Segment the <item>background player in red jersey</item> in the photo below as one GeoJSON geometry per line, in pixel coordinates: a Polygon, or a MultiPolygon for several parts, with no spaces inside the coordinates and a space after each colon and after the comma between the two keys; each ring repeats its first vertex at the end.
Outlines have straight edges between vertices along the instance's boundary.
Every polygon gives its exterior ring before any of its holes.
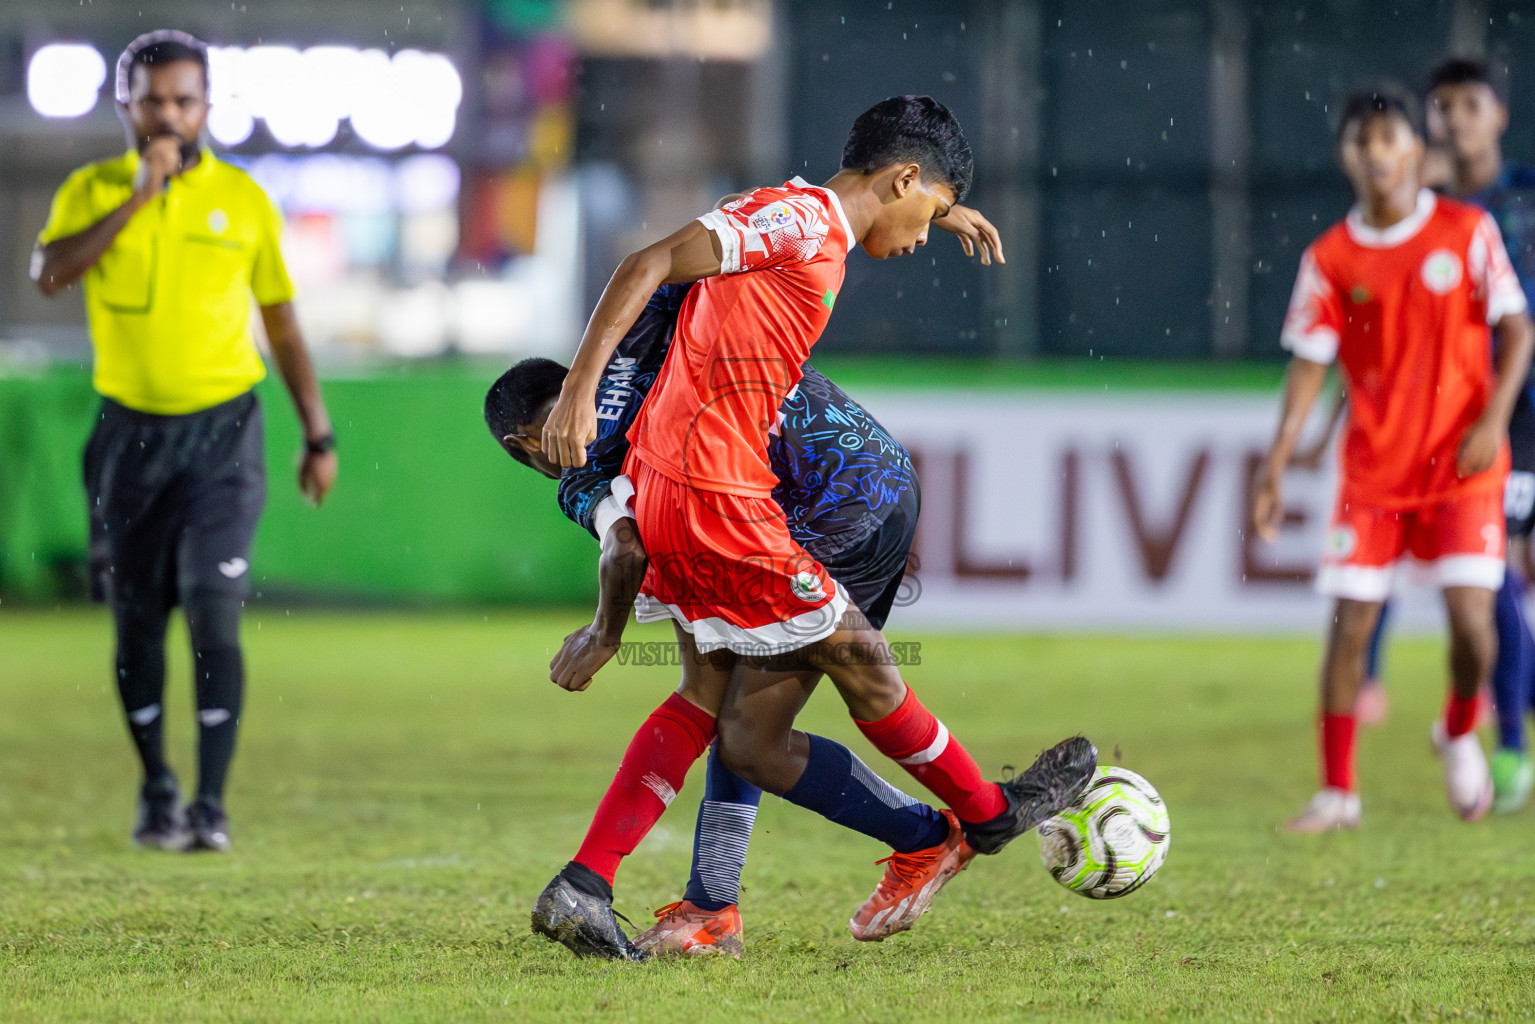
{"type": "Polygon", "coordinates": [[[1324,787],[1287,827],[1304,833],[1358,825],[1361,810],[1355,782],[1356,702],[1367,646],[1398,561],[1409,554],[1427,565],[1443,590],[1449,620],[1451,692],[1446,714],[1445,777],[1450,804],[1467,821],[1490,809],[1492,789],[1486,758],[1472,729],[1478,691],[1488,680],[1496,653],[1492,598],[1504,580],[1502,488],[1509,469],[1507,425],[1530,361],[1532,333],[1525,299],[1495,223],[1480,209],[1437,197],[1421,185],[1424,143],[1415,102],[1407,95],[1378,90],[1348,98],[1338,128],[1340,160],[1358,201],[1344,222],[1330,228],[1304,254],[1281,340],[1293,352],[1278,430],[1254,496],[1254,527],[1267,539],[1276,537],[1282,516],[1281,476],[1334,358],[1341,363],[1351,407],[1341,455],[1341,482],[1317,588],[1337,600],[1322,671],[1321,739],[1324,787]],[[1498,335],[1495,373],[1488,324],[1498,335]]]}
{"type": "MultiPolygon", "coordinates": [[[[1096,767],[1096,750],[1081,736],[1060,744],[1018,777],[1002,784],[985,781],[971,756],[905,685],[883,638],[850,603],[821,565],[793,540],[771,493],[776,482],[766,454],[768,433],[831,313],[850,248],[856,243],[878,259],[911,253],[926,242],[929,226],[962,199],[972,172],[970,149],[951,113],[930,97],[888,98],[857,118],[844,150],[842,168],[823,188],[798,180],[755,192],[623,260],[600,300],[544,429],[542,450],[561,466],[582,466],[587,445],[597,436],[594,395],[609,357],[659,285],[698,280],[683,304],[667,359],[630,435],[633,446],[625,467],[634,489],[634,512],[649,563],[638,608],[642,621],[671,617],[693,636],[697,649],[762,659],[770,686],[794,686],[809,667],[826,671],[838,688],[864,735],[953,809],[965,841],[979,853],[993,853],[1076,798],[1096,767]]],[[[612,859],[600,856],[609,822],[614,833],[660,814],[653,793],[660,783],[674,791],[715,727],[707,713],[671,705],[659,707],[636,736],[575,861],[541,895],[534,915],[546,931],[560,928],[559,913],[579,914],[579,895],[610,895],[612,859]]],[[[720,755],[737,773],[749,768],[722,731],[720,755]]],[[[744,709],[758,694],[733,690],[729,699],[744,709]]]]}

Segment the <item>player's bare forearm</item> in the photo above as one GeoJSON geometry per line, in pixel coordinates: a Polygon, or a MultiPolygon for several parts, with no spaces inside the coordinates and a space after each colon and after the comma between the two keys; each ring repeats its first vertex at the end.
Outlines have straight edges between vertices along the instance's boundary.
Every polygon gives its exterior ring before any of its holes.
{"type": "Polygon", "coordinates": [[[1287,372],[1279,422],[1266,465],[1270,476],[1276,476],[1282,472],[1296,448],[1307,419],[1324,387],[1328,368],[1324,365],[1297,357],[1292,359],[1287,372]]]}
{"type": "Polygon", "coordinates": [[[1336,392],[1328,419],[1323,429],[1313,442],[1303,450],[1297,450],[1290,457],[1290,463],[1299,467],[1314,469],[1318,467],[1332,437],[1336,431],[1346,412],[1348,405],[1346,393],[1340,386],[1336,392]]]}
{"type": "Polygon", "coordinates": [[[605,641],[616,645],[621,639],[634,603],[642,585],[648,563],[646,552],[639,538],[634,520],[625,518],[612,525],[604,539],[599,568],[599,603],[593,624],[599,636],[605,641]]]}
{"type": "Polygon", "coordinates": [[[647,560],[632,519],[623,518],[612,526],[603,539],[603,550],[599,565],[599,605],[592,623],[582,627],[566,637],[550,665],[550,680],[565,690],[579,692],[586,690],[594,676],[617,653],[634,599],[639,592],[647,560]]]}
{"type": "Polygon", "coordinates": [[[311,358],[291,302],[260,307],[273,359],[289,393],[302,426],[305,442],[305,450],[300,462],[298,480],[300,491],[313,506],[321,505],[334,483],[338,470],[338,462],[334,447],[334,435],[311,358]]]}
{"type": "Polygon", "coordinates": [[[1325,384],[1328,366],[1297,357],[1292,360],[1287,372],[1279,425],[1265,464],[1255,481],[1252,502],[1253,527],[1260,537],[1268,541],[1276,539],[1283,521],[1282,483],[1284,469],[1292,457],[1307,418],[1325,384]]]}
{"type": "Polygon", "coordinates": [[[90,227],[76,234],[57,239],[34,249],[30,269],[30,277],[45,296],[51,297],[77,281],[99,261],[134,214],[147,202],[148,198],[135,193],[127,202],[90,227]]]}
{"type": "Polygon", "coordinates": [[[274,361],[293,402],[307,441],[316,441],[330,435],[332,430],[310,354],[303,338],[292,302],[284,302],[260,308],[274,361]]]}
{"type": "Polygon", "coordinates": [[[585,448],[596,436],[595,391],[614,350],[633,325],[656,289],[664,284],[685,283],[718,274],[722,268],[722,253],[713,233],[695,220],[679,231],[625,258],[610,280],[589,321],[559,395],[546,420],[542,440],[543,451],[562,468],[585,465],[585,448]]]}

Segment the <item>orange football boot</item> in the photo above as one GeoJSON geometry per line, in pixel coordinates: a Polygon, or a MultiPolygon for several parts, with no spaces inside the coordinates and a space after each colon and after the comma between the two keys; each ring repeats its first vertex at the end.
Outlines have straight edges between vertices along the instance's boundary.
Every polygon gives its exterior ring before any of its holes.
{"type": "Polygon", "coordinates": [[[946,809],[941,812],[950,824],[950,834],[943,843],[910,853],[896,853],[876,863],[887,865],[886,872],[873,893],[849,921],[851,935],[861,941],[881,941],[891,935],[909,929],[928,908],[940,889],[970,862],[976,853],[964,839],[960,823],[952,811],[946,809]]]}
{"type": "Polygon", "coordinates": [[[678,901],[656,910],[657,923],[632,941],[635,945],[653,956],[722,954],[740,958],[743,947],[743,926],[738,906],[730,905],[719,911],[706,911],[687,901],[678,901]]]}

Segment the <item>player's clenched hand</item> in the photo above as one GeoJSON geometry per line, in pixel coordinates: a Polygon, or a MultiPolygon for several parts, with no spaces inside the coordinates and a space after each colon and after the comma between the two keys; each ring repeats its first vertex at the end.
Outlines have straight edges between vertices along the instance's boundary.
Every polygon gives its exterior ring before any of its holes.
{"type": "Polygon", "coordinates": [[[557,464],[566,468],[584,466],[586,459],[586,446],[596,439],[596,420],[594,404],[589,400],[575,400],[570,390],[562,390],[545,423],[541,441],[543,452],[557,464]]]}
{"type": "Polygon", "coordinates": [[[1263,540],[1271,543],[1278,538],[1284,517],[1282,492],[1280,481],[1277,475],[1265,473],[1255,481],[1252,498],[1253,518],[1253,526],[1258,536],[1263,540]]]}
{"type": "Polygon", "coordinates": [[[1465,434],[1457,450],[1456,470],[1459,477],[1464,478],[1489,469],[1495,461],[1502,440],[1503,432],[1497,424],[1480,418],[1465,434]]]}
{"type": "Polygon", "coordinates": [[[945,216],[934,221],[934,225],[952,233],[958,237],[966,256],[974,257],[979,250],[982,264],[989,265],[993,262],[1005,263],[1000,236],[996,229],[987,219],[974,209],[955,204],[945,216]]]}
{"type": "Polygon", "coordinates": [[[567,636],[551,664],[551,681],[565,690],[574,692],[585,691],[593,677],[617,652],[619,642],[606,639],[594,625],[587,625],[567,636]]]}
{"type": "Polygon", "coordinates": [[[134,191],[151,199],[162,190],[168,178],[177,174],[181,169],[181,151],[179,138],[173,135],[163,135],[155,138],[146,145],[141,155],[139,166],[135,174],[134,191]]]}

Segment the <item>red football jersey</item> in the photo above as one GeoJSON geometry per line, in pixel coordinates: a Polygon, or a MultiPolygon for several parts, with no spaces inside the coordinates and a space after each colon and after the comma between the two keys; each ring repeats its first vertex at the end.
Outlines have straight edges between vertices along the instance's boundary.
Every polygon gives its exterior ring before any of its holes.
{"type": "Polygon", "coordinates": [[[835,194],[797,178],[781,187],[760,189],[699,219],[718,238],[722,251],[722,273],[694,284],[680,310],[675,336],[661,370],[629,434],[635,453],[662,474],[691,488],[767,498],[778,481],[767,458],[767,436],[781,405],[801,379],[801,367],[826,326],[843,279],[853,233],[835,194]]]}
{"type": "Polygon", "coordinates": [[[1494,385],[1489,324],[1526,309],[1526,300],[1495,223],[1483,210],[1422,191],[1413,215],[1385,230],[1367,227],[1356,209],[1306,249],[1283,328],[1282,343],[1298,357],[1323,364],[1340,361],[1349,399],[1349,418],[1341,444],[1342,494],[1350,499],[1386,508],[1408,508],[1502,487],[1510,465],[1507,440],[1490,470],[1460,480],[1455,469],[1457,446],[1489,402],[1494,385]]]}

